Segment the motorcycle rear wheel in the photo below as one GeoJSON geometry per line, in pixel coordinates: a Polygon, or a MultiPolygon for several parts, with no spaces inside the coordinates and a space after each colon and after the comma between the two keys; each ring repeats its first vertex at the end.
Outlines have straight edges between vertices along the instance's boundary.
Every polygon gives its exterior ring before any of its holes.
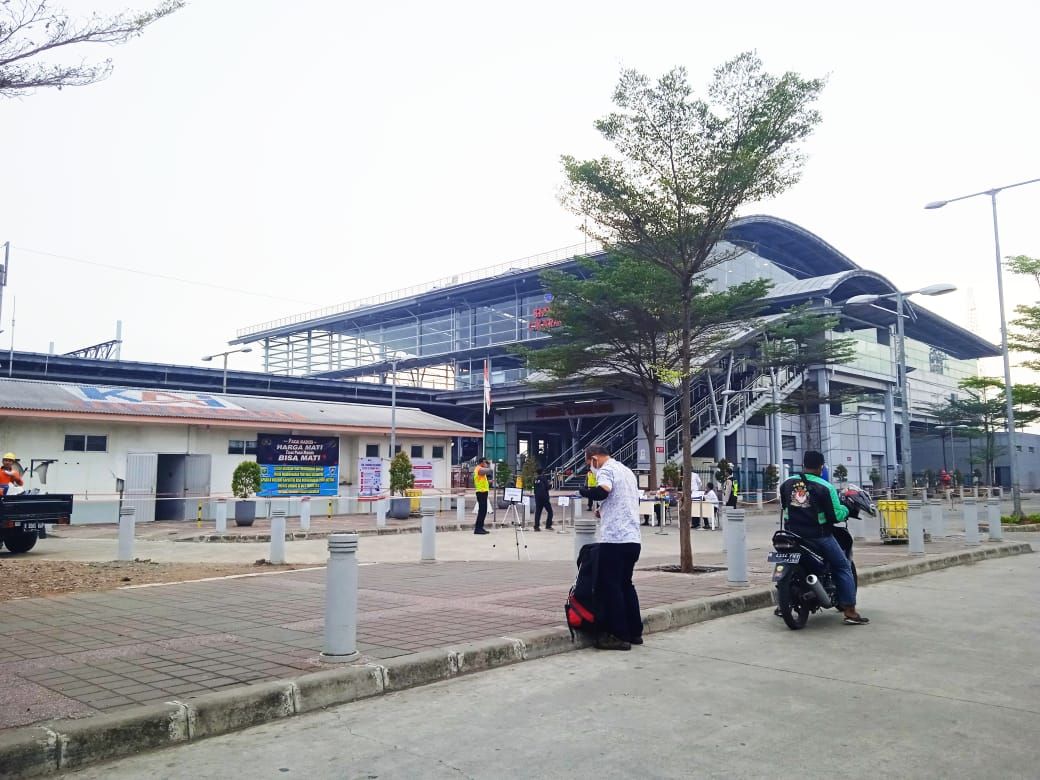
{"type": "Polygon", "coordinates": [[[777,599],[780,615],[790,630],[799,630],[805,626],[811,609],[801,596],[810,589],[800,574],[794,569],[788,569],[777,584],[777,599]]]}

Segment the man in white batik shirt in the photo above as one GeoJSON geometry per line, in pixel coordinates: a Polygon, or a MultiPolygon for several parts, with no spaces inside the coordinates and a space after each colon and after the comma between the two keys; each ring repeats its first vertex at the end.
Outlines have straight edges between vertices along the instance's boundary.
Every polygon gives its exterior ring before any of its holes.
{"type": "Polygon", "coordinates": [[[591,445],[585,451],[587,465],[596,473],[596,487],[582,487],[579,492],[585,497],[600,502],[599,511],[600,520],[598,538],[600,542],[597,593],[605,613],[606,632],[597,639],[596,646],[601,649],[630,650],[632,644],[642,644],[642,625],[637,592],[632,582],[634,567],[640,556],[641,544],[639,509],[640,492],[636,477],[628,467],[612,458],[605,446],[591,445]]]}

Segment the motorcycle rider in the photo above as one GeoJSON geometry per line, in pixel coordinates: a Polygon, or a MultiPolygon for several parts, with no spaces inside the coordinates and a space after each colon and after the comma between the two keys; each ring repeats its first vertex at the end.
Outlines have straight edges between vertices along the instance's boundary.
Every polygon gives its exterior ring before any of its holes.
{"type": "Polygon", "coordinates": [[[827,561],[833,574],[836,587],[838,604],[844,615],[844,623],[850,625],[863,625],[869,623],[868,619],[859,614],[856,608],[856,586],[849,560],[833,535],[833,525],[847,519],[849,511],[841,502],[835,487],[823,479],[824,457],[819,451],[809,450],[803,455],[803,472],[794,474],[780,486],[780,497],[785,528],[811,541],[827,561]]]}

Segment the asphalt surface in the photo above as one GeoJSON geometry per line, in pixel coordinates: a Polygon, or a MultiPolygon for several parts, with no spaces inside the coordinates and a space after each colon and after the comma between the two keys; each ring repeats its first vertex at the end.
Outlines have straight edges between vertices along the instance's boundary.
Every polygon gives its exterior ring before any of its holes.
{"type": "Polygon", "coordinates": [[[1040,654],[1036,640],[1040,619],[1040,556],[1024,555],[884,583],[863,590],[859,606],[874,621],[866,627],[844,627],[835,612],[814,615],[805,630],[792,633],[766,609],[651,636],[631,653],[581,651],[344,706],[65,775],[77,778],[461,778],[802,777],[1037,778],[1035,723],[1040,712],[1040,654]]]}

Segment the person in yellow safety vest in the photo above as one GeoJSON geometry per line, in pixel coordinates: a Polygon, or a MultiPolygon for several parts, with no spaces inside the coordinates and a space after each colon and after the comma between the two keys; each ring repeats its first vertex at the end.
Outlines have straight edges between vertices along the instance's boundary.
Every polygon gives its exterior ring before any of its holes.
{"type": "Polygon", "coordinates": [[[478,512],[474,528],[474,533],[480,535],[490,533],[484,527],[488,504],[488,498],[490,486],[489,478],[493,473],[489,460],[481,457],[474,472],[474,484],[478,508],[478,512]]]}
{"type": "MultiPolygon", "coordinates": [[[[586,482],[587,488],[593,488],[597,486],[597,479],[595,473],[590,469],[587,473],[586,482]]],[[[588,510],[592,510],[594,507],[591,496],[588,500],[588,510]]]]}

